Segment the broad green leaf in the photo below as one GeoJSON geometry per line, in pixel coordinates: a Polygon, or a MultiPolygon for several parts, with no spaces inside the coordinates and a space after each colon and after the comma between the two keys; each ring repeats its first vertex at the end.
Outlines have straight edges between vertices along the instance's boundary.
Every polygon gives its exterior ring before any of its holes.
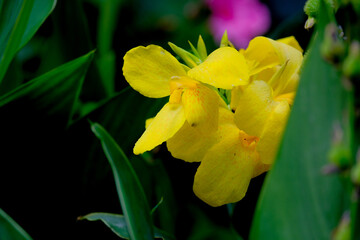
{"type": "Polygon", "coordinates": [[[32,239],[15,221],[1,209],[0,210],[0,239],[3,240],[30,240],[32,239]]]}
{"type": "Polygon", "coordinates": [[[123,210],[129,234],[131,239],[141,240],[142,239],[153,239],[153,226],[150,214],[150,209],[144,192],[135,172],[126,156],[114,140],[102,126],[96,123],[92,123],[91,128],[94,133],[101,142],[105,154],[112,168],[117,190],[122,208],[123,210]]]}
{"type": "Polygon", "coordinates": [[[11,61],[17,52],[28,42],[55,7],[56,0],[14,0],[8,1],[4,0],[0,0],[0,77],[0,82],[1,82],[11,61]]]}
{"type": "Polygon", "coordinates": [[[94,52],[91,52],[83,56],[67,63],[22,85],[0,98],[0,113],[4,118],[8,115],[18,116],[28,120],[32,117],[45,118],[51,117],[61,122],[66,125],[72,117],[75,110],[74,108],[75,104],[74,103],[78,98],[85,75],[88,67],[93,57],[94,52]]]}
{"type": "MultiPolygon", "coordinates": [[[[130,235],[128,231],[126,221],[124,216],[123,215],[107,213],[92,213],[87,215],[79,218],[82,220],[85,219],[89,221],[95,221],[100,220],[107,226],[117,235],[122,238],[129,239],[130,235]]],[[[155,226],[154,229],[154,238],[160,238],[166,240],[174,239],[174,237],[170,236],[159,229],[158,230],[155,226]]]]}
{"type": "Polygon", "coordinates": [[[251,231],[250,239],[259,239],[263,240],[274,239],[319,239],[330,239],[332,232],[339,222],[344,208],[344,191],[339,174],[325,175],[320,170],[329,163],[328,154],[332,145],[332,141],[336,125],[344,130],[344,113],[349,112],[345,109],[347,94],[342,84],[340,76],[334,66],[324,60],[319,52],[324,36],[323,31],[327,22],[319,22],[319,29],[313,40],[302,70],[300,83],[295,101],[278,155],[278,159],[266,179],[257,207],[251,231]]]}

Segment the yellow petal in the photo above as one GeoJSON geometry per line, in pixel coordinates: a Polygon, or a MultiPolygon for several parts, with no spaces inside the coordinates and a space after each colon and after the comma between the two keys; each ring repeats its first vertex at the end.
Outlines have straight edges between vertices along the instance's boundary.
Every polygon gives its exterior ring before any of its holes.
{"type": "Polygon", "coordinates": [[[239,100],[238,105],[235,112],[235,123],[238,127],[240,129],[244,131],[248,134],[254,136],[260,136],[263,128],[268,120],[271,113],[273,102],[272,89],[266,82],[262,81],[253,81],[243,92],[243,93],[239,100]]]}
{"type": "Polygon", "coordinates": [[[186,72],[180,63],[169,52],[158,46],[154,45],[150,45],[146,47],[141,46],[132,49],[125,54],[124,58],[123,73],[130,86],[145,96],[149,97],[158,98],[164,97],[170,95],[170,89],[169,82],[172,76],[181,76],[186,75],[186,72]]]}
{"type": "Polygon", "coordinates": [[[281,93],[281,94],[286,93],[292,92],[296,92],[298,86],[299,80],[299,74],[295,73],[297,74],[295,74],[289,79],[288,80],[281,93]]]}
{"type": "Polygon", "coordinates": [[[216,50],[209,55],[205,61],[192,69],[188,71],[188,75],[192,78],[207,84],[209,84],[217,88],[230,89],[235,86],[244,85],[248,84],[249,77],[249,73],[247,64],[245,59],[243,55],[233,48],[229,47],[223,47],[216,50]]]}
{"type": "Polygon", "coordinates": [[[173,136],[183,125],[185,121],[185,116],[183,107],[179,104],[172,104],[168,103],[164,105],[164,106],[150,123],[143,134],[140,138],[136,143],[133,152],[137,155],[153,149],[155,147],[159,145],[173,136]]]}
{"type": "Polygon", "coordinates": [[[167,146],[173,157],[189,162],[197,162],[201,161],[208,150],[217,142],[226,137],[226,135],[234,129],[233,114],[230,110],[221,107],[219,110],[219,124],[218,131],[215,132],[213,131],[206,133],[198,131],[192,127],[186,122],[180,130],[171,138],[167,142],[167,146]]]}
{"type": "Polygon", "coordinates": [[[275,67],[265,69],[253,76],[252,77],[253,80],[262,80],[266,82],[268,82],[273,76],[280,68],[280,66],[273,66],[275,67]]]}
{"type": "Polygon", "coordinates": [[[171,138],[167,142],[167,147],[172,156],[175,158],[181,159],[188,162],[197,162],[201,161],[203,157],[210,147],[216,142],[215,133],[209,134],[209,136],[204,137],[204,134],[192,128],[186,121],[182,128],[171,138]]]}
{"type": "Polygon", "coordinates": [[[302,63],[303,57],[302,53],[296,49],[290,46],[280,42],[275,42],[276,48],[280,57],[281,57],[282,61],[281,65],[286,67],[283,70],[281,76],[280,74],[275,82],[274,80],[274,85],[273,89],[276,94],[277,95],[282,93],[286,93],[284,91],[288,86],[289,84],[297,86],[296,80],[298,79],[298,74],[302,63]]]}
{"type": "Polygon", "coordinates": [[[245,50],[244,55],[246,59],[249,66],[250,71],[250,75],[256,74],[265,69],[273,67],[281,63],[281,60],[277,53],[276,47],[275,49],[272,42],[276,42],[268,38],[264,37],[257,37],[250,41],[247,49],[245,50]]]}
{"type": "Polygon", "coordinates": [[[146,120],[145,123],[145,129],[147,129],[152,121],[153,121],[154,118],[150,118],[146,120]]]}
{"type": "MultiPolygon", "coordinates": [[[[278,65],[283,66],[286,62],[286,68],[282,75],[281,79],[279,79],[279,82],[285,82],[293,76],[291,75],[298,73],[300,67],[303,59],[302,52],[292,46],[296,40],[287,39],[283,40],[275,41],[271,39],[263,37],[256,37],[250,42],[248,47],[245,52],[245,57],[248,62],[250,69],[250,75],[256,74],[266,69],[274,67],[278,65]],[[292,45],[288,45],[288,43],[292,45]]],[[[266,81],[268,79],[261,79],[266,81]]]]}
{"type": "Polygon", "coordinates": [[[193,189],[195,194],[206,203],[214,207],[223,205],[229,203],[236,202],[240,200],[244,197],[251,179],[254,173],[254,167],[257,165],[259,157],[252,143],[250,147],[243,144],[243,136],[247,136],[243,132],[237,129],[234,124],[232,131],[229,131],[225,138],[220,142],[212,147],[207,153],[201,163],[197,171],[195,176],[193,189]]]}
{"type": "MultiPolygon", "coordinates": [[[[282,78],[277,79],[277,82],[275,88],[277,87],[281,87],[279,84],[279,81],[285,81],[281,89],[278,89],[278,94],[282,94],[296,91],[298,85],[299,79],[299,75],[296,73],[292,75],[290,79],[286,79],[285,80],[283,76],[279,76],[282,78]]],[[[255,80],[262,80],[266,82],[270,82],[269,81],[276,73],[276,72],[280,70],[281,66],[275,66],[275,67],[267,69],[264,70],[252,77],[255,80]]]]}
{"type": "Polygon", "coordinates": [[[242,95],[245,88],[246,87],[240,86],[236,86],[238,87],[234,87],[231,91],[231,97],[230,106],[233,111],[235,111],[237,107],[239,104],[239,100],[240,100],[242,95]]]}
{"type": "Polygon", "coordinates": [[[277,102],[260,136],[260,139],[257,146],[257,150],[260,156],[260,161],[265,164],[271,164],[273,163],[277,153],[287,121],[290,110],[289,104],[285,101],[280,101],[282,102],[277,102]]]}
{"type": "Polygon", "coordinates": [[[303,51],[303,49],[302,49],[297,41],[294,36],[289,36],[291,37],[282,38],[275,41],[279,42],[284,43],[288,45],[293,47],[302,53],[303,51]]]}
{"type": "Polygon", "coordinates": [[[261,174],[270,170],[272,165],[270,164],[265,164],[260,161],[259,161],[257,165],[254,168],[253,176],[252,176],[253,178],[259,176],[261,174]]]}
{"type": "Polygon", "coordinates": [[[197,84],[197,86],[195,89],[191,88],[185,88],[182,95],[182,103],[184,107],[186,119],[190,126],[197,129],[202,132],[207,132],[216,131],[218,126],[219,106],[219,98],[217,93],[213,90],[201,84],[197,84]]]}
{"type": "Polygon", "coordinates": [[[295,92],[291,92],[284,94],[280,95],[275,98],[275,101],[286,101],[291,107],[293,104],[295,96],[295,92]]]}

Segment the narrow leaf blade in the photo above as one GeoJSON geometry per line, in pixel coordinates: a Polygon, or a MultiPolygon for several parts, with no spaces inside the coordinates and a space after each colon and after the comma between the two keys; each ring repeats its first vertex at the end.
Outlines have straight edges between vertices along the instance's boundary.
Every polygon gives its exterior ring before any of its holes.
{"type": "MultiPolygon", "coordinates": [[[[81,220],[85,219],[89,221],[96,221],[100,220],[114,232],[118,236],[126,239],[130,239],[130,236],[127,228],[125,216],[119,214],[105,213],[92,213],[90,214],[89,214],[79,218],[81,220]]],[[[160,238],[166,240],[170,240],[175,238],[171,236],[161,230],[154,227],[154,238],[160,238]]]]}
{"type": "Polygon", "coordinates": [[[124,216],[123,215],[98,212],[100,213],[91,213],[86,215],[79,218],[80,220],[84,220],[85,219],[89,221],[96,221],[100,220],[108,227],[117,235],[120,237],[124,238],[129,239],[130,237],[127,227],[126,221],[124,216]]]}
{"type": "Polygon", "coordinates": [[[103,149],[112,169],[120,201],[124,214],[131,239],[152,239],[153,233],[151,216],[150,215],[150,209],[146,198],[140,183],[129,161],[121,149],[114,140],[102,126],[94,122],[91,126],[91,128],[94,133],[101,142],[103,149]]]}
{"type": "Polygon", "coordinates": [[[22,85],[4,96],[0,98],[0,112],[4,119],[8,115],[23,117],[28,120],[30,115],[45,119],[50,117],[62,122],[66,127],[74,112],[75,102],[78,98],[85,75],[88,67],[93,57],[94,52],[91,52],[79,58],[69,62],[22,85]],[[22,108],[22,112],[18,110],[22,108]]]}
{"type": "Polygon", "coordinates": [[[8,67],[16,53],[29,41],[44,21],[49,15],[55,7],[56,0],[15,0],[11,1],[5,1],[1,3],[2,7],[0,15],[0,83],[2,80],[8,67]]]}
{"type": "Polygon", "coordinates": [[[0,239],[5,240],[32,240],[32,239],[15,221],[1,209],[0,210],[0,239]]]}

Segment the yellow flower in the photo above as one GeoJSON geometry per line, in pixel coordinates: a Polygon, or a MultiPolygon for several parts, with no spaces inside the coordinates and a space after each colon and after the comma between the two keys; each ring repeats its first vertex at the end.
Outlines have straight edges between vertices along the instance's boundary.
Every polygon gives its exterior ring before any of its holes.
{"type": "MultiPolygon", "coordinates": [[[[186,123],[198,131],[204,133],[216,131],[218,124],[218,109],[221,104],[219,95],[212,89],[204,84],[208,84],[218,87],[227,87],[247,84],[249,78],[245,59],[241,56],[236,59],[237,63],[246,67],[237,70],[232,69],[233,66],[229,66],[225,63],[213,69],[206,69],[206,62],[196,66],[187,73],[184,67],[169,52],[158,46],[150,45],[146,47],[137,47],[127,52],[124,58],[123,74],[131,87],[147,97],[158,98],[170,96],[169,101],[160,111],[151,122],[135,145],[133,152],[137,155],[152,149],[163,142],[169,139],[186,123]],[[227,75],[236,74],[241,75],[241,79],[236,79],[230,78],[226,80],[221,73],[221,70],[231,69],[227,75]],[[205,73],[212,72],[212,79],[207,79],[200,77],[205,73]]],[[[215,51],[207,57],[208,62],[215,61],[223,56],[215,51]]],[[[232,52],[237,50],[229,48],[224,52],[232,52]]]]}
{"type": "Polygon", "coordinates": [[[241,200],[245,194],[251,179],[267,170],[270,166],[261,163],[259,154],[256,149],[259,138],[255,136],[250,136],[239,128],[234,121],[234,114],[228,109],[219,107],[219,126],[217,131],[205,137],[186,124],[171,138],[167,142],[167,147],[173,156],[190,162],[201,161],[200,165],[195,176],[193,189],[195,194],[206,203],[214,207],[241,200]]]}
{"type": "Polygon", "coordinates": [[[276,155],[294,98],[299,76],[299,71],[303,58],[301,49],[295,38],[291,37],[275,41],[264,37],[257,37],[250,42],[248,48],[238,51],[232,47],[221,47],[199,61],[191,65],[191,69],[180,64],[170,53],[158,46],[138,47],[131,50],[125,55],[123,70],[125,78],[134,89],[147,97],[158,98],[169,96],[169,101],[153,119],[147,121],[145,131],[135,145],[134,154],[140,154],[149,150],[166,141],[168,149],[174,157],[190,162],[201,162],[194,179],[194,192],[201,199],[213,207],[241,200],[244,197],[251,179],[270,169],[276,155]],[[230,106],[234,113],[224,103],[218,95],[216,88],[225,89],[232,92],[230,106]]]}
{"type": "MultiPolygon", "coordinates": [[[[250,180],[269,169],[275,158],[287,120],[296,89],[298,73],[302,60],[302,49],[291,47],[299,45],[293,37],[277,41],[261,37],[253,40],[246,51],[232,54],[243,55],[247,61],[252,81],[249,85],[235,88],[237,92],[235,114],[224,108],[220,108],[219,115],[219,126],[217,131],[205,138],[186,124],[171,138],[167,142],[168,149],[174,157],[190,162],[202,161],[195,176],[193,189],[196,195],[205,202],[212,206],[217,206],[241,200],[245,196],[250,180]],[[254,52],[257,47],[260,53],[254,52]],[[261,76],[263,80],[258,80],[261,76]]],[[[207,68],[212,68],[210,63],[207,68]]]]}
{"type": "MultiPolygon", "coordinates": [[[[251,80],[262,80],[268,82],[272,87],[276,96],[284,99],[288,99],[290,104],[292,105],[291,99],[293,99],[297,88],[299,77],[298,73],[303,59],[302,52],[303,51],[294,37],[288,37],[275,41],[271,39],[263,37],[255,37],[249,44],[248,48],[245,50],[240,50],[240,54],[243,54],[249,67],[250,71],[251,80]]],[[[234,111],[238,105],[238,101],[244,88],[240,87],[236,87],[232,89],[231,102],[231,107],[234,111]]]]}
{"type": "Polygon", "coordinates": [[[261,162],[265,164],[272,164],[276,156],[277,151],[287,120],[290,108],[293,103],[299,78],[299,71],[303,59],[302,50],[293,36],[275,41],[264,37],[257,37],[250,42],[249,47],[245,50],[244,55],[250,67],[252,83],[245,88],[239,88],[232,92],[232,103],[237,103],[233,107],[235,110],[235,122],[242,130],[251,135],[258,136],[260,140],[257,147],[257,152],[260,154],[261,162]],[[262,54],[258,54],[259,49],[262,54]]]}

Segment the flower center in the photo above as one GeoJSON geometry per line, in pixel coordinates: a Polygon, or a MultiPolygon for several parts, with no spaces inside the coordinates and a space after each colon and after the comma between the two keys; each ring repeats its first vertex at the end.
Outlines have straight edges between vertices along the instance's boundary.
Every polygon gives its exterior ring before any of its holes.
{"type": "Polygon", "coordinates": [[[182,92],[183,94],[183,89],[196,89],[197,87],[198,82],[186,76],[172,76],[170,82],[170,95],[169,102],[171,103],[175,103],[179,104],[181,102],[182,92]]]}
{"type": "Polygon", "coordinates": [[[252,136],[245,133],[244,131],[240,130],[239,135],[240,141],[241,141],[243,146],[248,148],[255,149],[256,146],[259,139],[257,136],[252,136]]]}

